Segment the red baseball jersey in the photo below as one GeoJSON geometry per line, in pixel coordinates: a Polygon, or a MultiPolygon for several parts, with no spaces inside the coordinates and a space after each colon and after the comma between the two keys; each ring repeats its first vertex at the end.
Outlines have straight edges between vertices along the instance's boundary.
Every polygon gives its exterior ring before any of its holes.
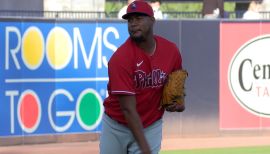
{"type": "Polygon", "coordinates": [[[109,80],[108,85],[108,90],[109,96],[105,99],[104,103],[105,113],[109,115],[113,119],[121,123],[126,125],[127,123],[123,114],[120,107],[120,104],[117,98],[117,95],[135,95],[136,99],[136,107],[142,121],[143,126],[146,127],[150,125],[157,120],[161,118],[164,113],[164,109],[160,109],[159,110],[163,87],[168,75],[173,71],[177,70],[182,68],[182,59],[179,50],[175,44],[159,36],[155,36],[156,44],[156,50],[152,56],[147,55],[141,48],[139,48],[129,37],[124,44],[120,46],[117,50],[112,56],[109,62],[108,67],[109,80]]]}

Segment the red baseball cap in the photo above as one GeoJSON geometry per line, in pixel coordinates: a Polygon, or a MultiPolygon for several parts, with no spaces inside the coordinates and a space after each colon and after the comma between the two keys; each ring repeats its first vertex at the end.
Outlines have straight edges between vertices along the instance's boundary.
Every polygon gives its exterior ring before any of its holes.
{"type": "Polygon", "coordinates": [[[124,19],[128,19],[129,15],[132,14],[136,13],[138,14],[142,14],[152,17],[154,17],[154,15],[152,7],[148,4],[149,3],[143,0],[136,0],[130,4],[129,5],[126,12],[127,12],[126,14],[121,17],[124,19]]]}

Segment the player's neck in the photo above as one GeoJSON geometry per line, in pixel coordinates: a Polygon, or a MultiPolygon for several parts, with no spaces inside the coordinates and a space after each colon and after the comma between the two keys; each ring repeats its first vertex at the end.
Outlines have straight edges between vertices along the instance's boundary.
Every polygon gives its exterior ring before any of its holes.
{"type": "Polygon", "coordinates": [[[140,48],[148,55],[151,56],[155,53],[156,49],[156,41],[154,37],[151,38],[153,39],[149,39],[143,42],[141,42],[138,44],[137,44],[139,47],[140,48]]]}
{"type": "Polygon", "coordinates": [[[154,38],[154,44],[153,42],[154,46],[153,44],[152,46],[149,53],[147,54],[150,56],[154,55],[154,54],[156,50],[156,45],[157,47],[156,43],[156,40],[154,38]]]}

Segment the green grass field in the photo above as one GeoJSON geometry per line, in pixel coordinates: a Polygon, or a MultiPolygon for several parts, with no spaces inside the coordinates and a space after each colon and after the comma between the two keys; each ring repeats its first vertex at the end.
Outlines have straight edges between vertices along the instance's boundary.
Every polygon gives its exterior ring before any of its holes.
{"type": "Polygon", "coordinates": [[[270,154],[270,146],[259,146],[257,147],[246,147],[228,148],[219,148],[207,149],[203,149],[185,150],[179,150],[165,151],[161,151],[160,154],[270,154]]]}

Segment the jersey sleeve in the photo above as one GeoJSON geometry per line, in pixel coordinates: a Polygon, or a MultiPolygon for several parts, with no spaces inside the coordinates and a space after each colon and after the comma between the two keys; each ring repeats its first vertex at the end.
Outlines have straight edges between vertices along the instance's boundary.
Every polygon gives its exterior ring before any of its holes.
{"type": "Polygon", "coordinates": [[[178,48],[175,46],[175,51],[176,51],[175,55],[176,53],[175,57],[176,59],[175,60],[174,71],[177,70],[182,69],[182,57],[180,52],[178,48]]]}
{"type": "Polygon", "coordinates": [[[118,55],[119,56],[112,57],[112,58],[109,63],[108,70],[109,75],[110,91],[111,94],[116,94],[131,95],[135,95],[134,82],[132,73],[132,65],[131,60],[128,60],[128,58],[124,56],[118,55]]]}

